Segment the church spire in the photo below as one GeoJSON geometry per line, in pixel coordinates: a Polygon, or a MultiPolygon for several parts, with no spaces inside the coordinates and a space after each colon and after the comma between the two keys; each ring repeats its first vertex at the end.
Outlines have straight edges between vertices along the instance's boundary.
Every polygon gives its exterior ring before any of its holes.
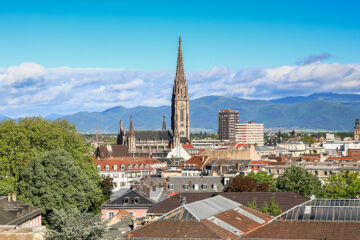
{"type": "Polygon", "coordinates": [[[131,137],[133,134],[134,136],[134,129],[132,115],[131,113],[130,124],[129,129],[131,137]]]}
{"type": "Polygon", "coordinates": [[[175,84],[178,83],[186,83],[185,74],[184,75],[183,58],[182,53],[181,40],[181,36],[179,36],[179,44],[178,51],[177,64],[175,80],[175,84]]]}
{"type": "Polygon", "coordinates": [[[163,121],[162,126],[162,130],[166,130],[166,126],[165,115],[163,115],[163,121]]]}

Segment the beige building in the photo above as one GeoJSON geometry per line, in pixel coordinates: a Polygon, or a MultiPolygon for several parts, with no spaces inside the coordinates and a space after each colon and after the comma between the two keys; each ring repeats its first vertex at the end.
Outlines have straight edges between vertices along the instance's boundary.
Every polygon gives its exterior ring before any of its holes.
{"type": "Polygon", "coordinates": [[[198,155],[205,156],[207,156],[211,158],[227,159],[240,160],[259,160],[261,159],[257,152],[256,151],[254,146],[249,147],[251,148],[239,149],[213,149],[207,148],[202,152],[198,155]]]}
{"type": "Polygon", "coordinates": [[[239,123],[235,124],[235,141],[242,144],[255,144],[258,146],[263,146],[264,144],[264,124],[254,123],[255,122],[250,122],[246,124],[241,124],[239,123]]]}

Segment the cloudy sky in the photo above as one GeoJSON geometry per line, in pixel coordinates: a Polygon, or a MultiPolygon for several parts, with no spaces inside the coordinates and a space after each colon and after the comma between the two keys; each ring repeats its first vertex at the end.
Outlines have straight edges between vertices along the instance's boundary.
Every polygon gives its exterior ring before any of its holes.
{"type": "Polygon", "coordinates": [[[299,1],[291,4],[287,1],[222,1],[127,1],[68,1],[53,1],[7,1],[0,7],[0,114],[14,117],[30,115],[67,114],[79,111],[100,111],[119,105],[130,107],[141,105],[154,106],[169,105],[176,61],[178,35],[182,36],[185,69],[191,98],[209,95],[219,95],[259,99],[272,99],[286,96],[307,95],[318,92],[360,93],[360,16],[357,12],[360,6],[357,1],[299,1]]]}

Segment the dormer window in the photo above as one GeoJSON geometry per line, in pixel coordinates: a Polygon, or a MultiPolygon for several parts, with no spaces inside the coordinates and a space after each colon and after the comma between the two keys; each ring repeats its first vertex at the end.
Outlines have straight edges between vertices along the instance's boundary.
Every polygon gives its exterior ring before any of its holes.
{"type": "Polygon", "coordinates": [[[113,170],[117,170],[117,165],[113,165],[113,170]]]}
{"type": "Polygon", "coordinates": [[[110,170],[109,169],[109,165],[106,165],[105,168],[106,171],[110,170]]]}
{"type": "Polygon", "coordinates": [[[187,190],[189,189],[189,184],[184,184],[183,187],[186,191],[187,190]]]}
{"type": "Polygon", "coordinates": [[[128,198],[130,197],[125,197],[124,199],[124,203],[127,204],[128,204],[130,199],[128,198]]]}
{"type": "Polygon", "coordinates": [[[207,184],[203,184],[202,187],[203,190],[207,190],[207,186],[208,188],[207,184]]]}
{"type": "Polygon", "coordinates": [[[121,169],[124,170],[125,169],[125,165],[121,165],[121,169]]]}
{"type": "Polygon", "coordinates": [[[137,204],[139,204],[140,200],[140,198],[139,197],[135,197],[134,199],[134,203],[137,204]]]}
{"type": "Polygon", "coordinates": [[[97,165],[97,170],[100,171],[101,170],[101,166],[99,165],[97,165]]]}

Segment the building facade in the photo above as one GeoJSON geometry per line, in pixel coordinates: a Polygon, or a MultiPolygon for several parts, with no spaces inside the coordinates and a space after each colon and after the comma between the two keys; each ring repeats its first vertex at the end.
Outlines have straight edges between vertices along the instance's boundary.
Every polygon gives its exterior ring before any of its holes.
{"type": "Polygon", "coordinates": [[[173,148],[178,146],[182,143],[189,142],[190,136],[190,121],[189,102],[188,89],[184,72],[182,52],[181,42],[181,38],[179,38],[179,45],[178,52],[176,73],[174,81],[172,97],[172,105],[171,126],[171,130],[166,130],[165,117],[164,115],[161,130],[135,130],[131,114],[129,128],[128,132],[123,125],[122,121],[121,119],[117,138],[117,144],[128,146],[129,153],[144,153],[155,154],[164,157],[173,148]]]}
{"type": "Polygon", "coordinates": [[[235,123],[235,141],[241,144],[255,144],[258,146],[263,146],[264,144],[264,124],[260,124],[252,122],[250,122],[246,124],[235,123]]]}
{"type": "Polygon", "coordinates": [[[240,116],[239,118],[239,112],[238,112],[234,110],[226,109],[227,110],[223,110],[219,111],[218,131],[220,141],[221,140],[226,140],[235,141],[235,124],[239,123],[240,116]]]}

